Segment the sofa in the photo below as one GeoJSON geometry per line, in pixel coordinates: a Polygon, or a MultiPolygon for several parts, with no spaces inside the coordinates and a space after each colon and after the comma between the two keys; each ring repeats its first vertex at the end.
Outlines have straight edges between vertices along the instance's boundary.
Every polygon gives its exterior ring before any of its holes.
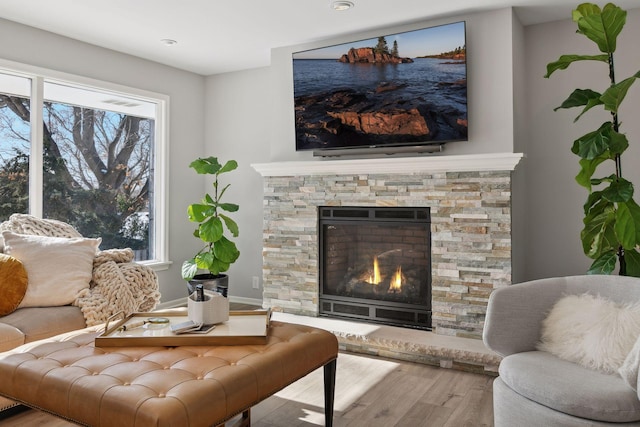
{"type": "MultiPolygon", "coordinates": [[[[0,352],[8,351],[23,344],[91,326],[102,324],[110,317],[121,312],[125,314],[154,310],[160,299],[157,277],[154,271],[149,267],[133,262],[134,255],[132,249],[99,250],[100,239],[86,239],[70,225],[56,220],[42,219],[27,214],[14,214],[0,225],[0,352]]],[[[0,412],[15,406],[16,402],[0,397],[0,412]]]]}
{"type": "Polygon", "coordinates": [[[496,427],[517,426],[600,426],[609,425],[640,426],[640,401],[638,395],[638,362],[640,358],[640,303],[640,279],[618,276],[589,275],[542,279],[513,285],[495,290],[490,296],[483,336],[484,344],[503,357],[499,367],[499,376],[493,382],[494,420],[496,427]],[[559,331],[556,347],[545,341],[559,331]],[[618,340],[627,344],[618,346],[618,340]]]}

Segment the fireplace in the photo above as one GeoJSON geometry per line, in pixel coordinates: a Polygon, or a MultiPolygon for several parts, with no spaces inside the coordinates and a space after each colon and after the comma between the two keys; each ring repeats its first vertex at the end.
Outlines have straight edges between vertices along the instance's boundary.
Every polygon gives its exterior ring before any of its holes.
{"type": "Polygon", "coordinates": [[[319,312],[321,316],[356,319],[399,326],[431,330],[431,252],[430,209],[426,207],[417,208],[395,207],[334,207],[322,206],[318,208],[319,228],[319,312]]]}
{"type": "Polygon", "coordinates": [[[514,153],[490,153],[486,154],[398,158],[285,162],[252,165],[264,178],[263,221],[263,307],[290,314],[316,317],[320,315],[320,277],[318,207],[429,208],[431,223],[430,235],[431,297],[430,302],[432,331],[438,335],[481,340],[487,303],[493,289],[511,284],[512,265],[511,198],[511,174],[523,155],[514,153]]]}

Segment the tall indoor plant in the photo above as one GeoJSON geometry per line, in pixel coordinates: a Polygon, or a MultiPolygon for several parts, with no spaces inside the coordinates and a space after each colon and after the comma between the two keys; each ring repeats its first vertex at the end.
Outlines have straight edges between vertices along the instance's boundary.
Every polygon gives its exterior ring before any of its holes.
{"type": "Polygon", "coordinates": [[[640,277],[640,207],[633,199],[634,188],[631,182],[622,177],[622,155],[630,145],[626,136],[619,131],[620,126],[618,111],[630,87],[640,75],[640,71],[626,79],[616,82],[613,54],[616,50],[616,40],[626,22],[626,11],[610,3],[601,8],[591,2],[579,5],[573,12],[573,19],[577,24],[579,33],[596,43],[601,53],[597,55],[562,55],[558,60],[547,65],[547,78],[555,71],[565,69],[577,61],[594,61],[608,64],[609,86],[602,93],[589,89],[577,89],[556,109],[582,107],[581,113],[575,118],[574,122],[593,107],[601,106],[610,113],[610,120],[604,122],[597,129],[575,140],[571,150],[580,157],[580,170],[575,180],[588,190],[589,195],[584,206],[584,227],[581,233],[583,249],[586,255],[594,260],[588,272],[592,274],[612,274],[619,260],[619,274],[640,277]],[[616,172],[607,176],[593,177],[601,164],[610,164],[616,172]]]}
{"type": "Polygon", "coordinates": [[[202,201],[188,206],[188,216],[190,221],[199,224],[193,234],[204,243],[204,247],[192,258],[184,262],[182,266],[182,277],[189,282],[189,293],[193,292],[194,288],[198,281],[204,282],[205,288],[222,290],[226,296],[226,288],[228,281],[228,276],[220,273],[227,271],[232,263],[238,259],[240,253],[235,244],[225,234],[225,229],[235,237],[239,235],[238,224],[222,211],[235,212],[239,209],[237,204],[225,203],[221,201],[230,184],[220,188],[219,175],[235,170],[238,166],[236,160],[231,160],[222,165],[215,156],[195,160],[189,165],[199,174],[208,174],[214,176],[213,187],[214,191],[212,195],[206,193],[202,201]],[[205,270],[209,273],[196,274],[200,270],[205,270]]]}

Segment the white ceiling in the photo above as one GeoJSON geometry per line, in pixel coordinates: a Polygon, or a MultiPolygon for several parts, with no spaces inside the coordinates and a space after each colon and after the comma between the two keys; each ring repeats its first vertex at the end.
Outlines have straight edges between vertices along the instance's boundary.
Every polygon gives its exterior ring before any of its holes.
{"type": "MultiPolygon", "coordinates": [[[[330,8],[330,0],[83,0],[0,0],[0,17],[89,43],[204,75],[208,75],[270,65],[270,48],[306,43],[361,31],[480,11],[513,6],[521,21],[525,25],[570,18],[572,9],[580,2],[576,0],[352,0],[356,7],[344,12],[337,12],[330,8]],[[175,39],[178,43],[172,46],[161,44],[160,39],[175,39]]],[[[616,4],[626,9],[640,6],[638,0],[617,0],[616,4]]]]}

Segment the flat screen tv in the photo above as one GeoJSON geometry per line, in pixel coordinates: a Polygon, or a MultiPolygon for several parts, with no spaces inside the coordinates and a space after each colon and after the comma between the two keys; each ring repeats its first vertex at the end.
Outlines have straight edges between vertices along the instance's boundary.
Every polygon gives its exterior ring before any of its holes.
{"type": "Polygon", "coordinates": [[[467,140],[468,120],[467,116],[466,51],[465,21],[389,35],[293,53],[296,150],[313,150],[318,151],[344,149],[442,145],[449,141],[467,140]]]}

